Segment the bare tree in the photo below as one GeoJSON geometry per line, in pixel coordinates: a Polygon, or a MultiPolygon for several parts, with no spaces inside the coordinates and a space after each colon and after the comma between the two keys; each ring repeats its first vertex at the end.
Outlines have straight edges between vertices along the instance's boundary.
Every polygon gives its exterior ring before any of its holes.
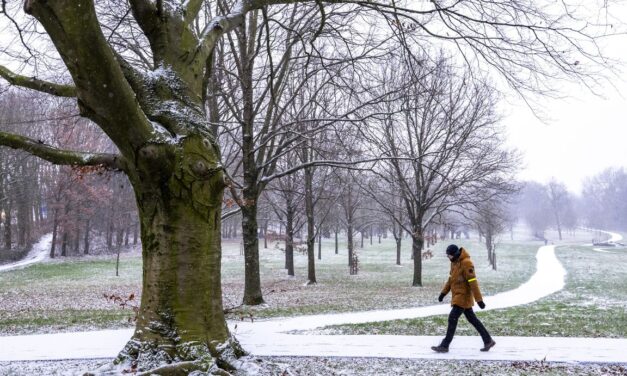
{"type": "Polygon", "coordinates": [[[567,217],[572,220],[574,216],[572,208],[572,200],[564,184],[552,179],[547,186],[547,190],[556,228],[558,232],[559,240],[562,240],[562,228],[567,217]]]}
{"type": "Polygon", "coordinates": [[[623,168],[609,168],[596,175],[586,179],[583,186],[582,193],[582,213],[588,226],[596,228],[621,229],[627,229],[627,199],[627,174],[623,168]]]}
{"type": "Polygon", "coordinates": [[[469,215],[473,220],[480,234],[483,238],[488,255],[488,261],[493,270],[497,270],[496,249],[498,236],[510,227],[513,221],[509,203],[504,199],[499,200],[490,200],[478,203],[475,207],[472,214],[469,215]]]}
{"type": "MultiPolygon", "coordinates": [[[[304,194],[302,188],[302,172],[298,172],[283,177],[274,181],[271,187],[272,195],[267,195],[274,210],[281,222],[285,224],[285,267],[289,276],[295,276],[294,265],[295,233],[301,229],[305,222],[302,213],[304,194]]],[[[292,153],[292,158],[286,159],[286,162],[295,160],[296,156],[292,153]]]]}
{"type": "MultiPolygon", "coordinates": [[[[384,81],[392,83],[395,77],[391,72],[401,69],[404,82],[397,78],[396,84],[403,92],[402,101],[392,100],[384,102],[380,127],[372,127],[366,136],[387,158],[378,173],[379,178],[387,182],[380,189],[388,188],[383,196],[400,196],[403,210],[407,220],[400,222],[396,216],[396,223],[412,236],[412,253],[414,265],[413,286],[422,286],[422,252],[428,232],[427,227],[444,212],[453,208],[474,205],[484,192],[489,188],[493,199],[512,190],[511,183],[516,157],[503,148],[503,140],[494,110],[496,100],[494,91],[482,83],[472,83],[467,76],[457,77],[448,60],[441,58],[432,65],[424,61],[418,69],[398,61],[384,73],[384,81]],[[390,190],[398,186],[398,194],[390,190]]],[[[397,212],[399,208],[388,206],[398,200],[379,200],[380,195],[371,195],[391,214],[397,212]]]]}

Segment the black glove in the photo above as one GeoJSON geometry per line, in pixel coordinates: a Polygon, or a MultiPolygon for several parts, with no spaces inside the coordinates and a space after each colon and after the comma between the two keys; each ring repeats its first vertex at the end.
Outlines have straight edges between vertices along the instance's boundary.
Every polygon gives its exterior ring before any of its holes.
{"type": "Polygon", "coordinates": [[[477,303],[480,308],[483,309],[484,309],[486,305],[485,304],[483,301],[478,301],[477,303]]]}
{"type": "Polygon", "coordinates": [[[445,294],[441,293],[438,298],[438,301],[441,302],[442,302],[445,296],[445,294]]]}

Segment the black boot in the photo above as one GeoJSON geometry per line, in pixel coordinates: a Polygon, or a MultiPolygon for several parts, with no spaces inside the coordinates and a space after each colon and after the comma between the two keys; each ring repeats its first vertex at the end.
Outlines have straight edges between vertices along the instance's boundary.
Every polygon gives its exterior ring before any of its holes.
{"type": "Polygon", "coordinates": [[[496,342],[492,339],[487,343],[485,343],[483,348],[480,349],[480,351],[485,352],[489,351],[491,348],[495,346],[496,342]]]}
{"type": "Polygon", "coordinates": [[[431,349],[436,352],[441,353],[447,353],[449,351],[448,347],[445,347],[441,345],[437,346],[432,346],[431,349]]]}

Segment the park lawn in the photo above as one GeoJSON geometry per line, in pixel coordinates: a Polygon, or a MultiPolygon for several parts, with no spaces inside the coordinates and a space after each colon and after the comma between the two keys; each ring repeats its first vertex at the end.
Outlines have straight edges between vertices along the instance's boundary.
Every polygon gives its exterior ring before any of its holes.
{"type": "MultiPolygon", "coordinates": [[[[444,255],[445,242],[438,243],[432,250],[435,256],[431,259],[423,261],[423,287],[411,287],[413,269],[407,248],[403,250],[402,266],[395,266],[395,249],[392,241],[383,241],[381,245],[365,246],[363,250],[359,250],[360,268],[358,276],[349,276],[346,253],[337,256],[332,253],[332,242],[323,248],[322,264],[317,259],[317,285],[306,286],[306,256],[299,256],[294,278],[287,277],[283,268],[283,254],[272,249],[261,250],[262,266],[262,281],[264,285],[264,295],[267,305],[260,307],[242,307],[235,311],[241,316],[271,317],[323,313],[352,312],[365,310],[403,308],[436,304],[439,293],[448,276],[450,262],[444,255]],[[330,255],[323,253],[325,248],[329,250],[330,255]]],[[[496,272],[487,265],[486,253],[478,242],[459,241],[473,253],[478,274],[482,276],[482,288],[489,294],[508,290],[526,281],[535,271],[536,244],[511,244],[503,247],[502,252],[508,254],[508,258],[503,260],[496,272]]],[[[236,306],[241,300],[243,270],[236,272],[227,268],[224,285],[226,305],[236,306]]],[[[229,264],[239,268],[240,264],[229,264]]]]}
{"type": "MultiPolygon", "coordinates": [[[[409,259],[410,240],[404,240],[402,266],[395,265],[395,245],[392,239],[382,239],[382,244],[365,242],[364,249],[358,249],[360,264],[359,275],[353,276],[348,275],[347,257],[344,243],[340,244],[340,254],[335,256],[333,241],[323,239],[322,260],[316,260],[318,285],[306,286],[306,255],[296,254],[296,277],[288,277],[283,267],[284,253],[272,243],[268,249],[260,249],[262,285],[266,304],[260,307],[239,307],[243,291],[243,262],[239,242],[225,241],[223,247],[223,288],[225,307],[231,311],[228,318],[235,319],[252,316],[256,318],[381,309],[402,308],[435,304],[442,284],[448,275],[448,260],[443,256],[446,243],[442,242],[433,247],[434,257],[423,262],[423,287],[411,287],[413,261],[409,259]]],[[[104,298],[105,294],[126,297],[134,293],[136,302],[140,300],[141,278],[141,253],[137,250],[122,254],[120,265],[120,276],[115,277],[115,256],[91,256],[84,258],[59,259],[0,274],[0,335],[10,335],[129,327],[133,326],[131,310],[122,308],[104,298]]],[[[530,243],[507,245],[501,251],[509,255],[501,260],[498,271],[492,271],[487,264],[485,253],[478,242],[465,240],[458,243],[467,247],[473,254],[485,293],[493,293],[513,288],[528,279],[535,269],[535,254],[538,245],[530,243]]]]}
{"type": "MultiPolygon", "coordinates": [[[[21,269],[0,273],[0,335],[7,335],[58,332],[74,330],[86,330],[127,327],[133,324],[128,319],[134,315],[130,308],[123,309],[118,305],[104,298],[104,294],[128,298],[132,294],[137,293],[141,276],[141,260],[137,254],[126,254],[121,258],[119,276],[115,276],[115,256],[93,256],[82,258],[57,259],[48,262],[37,264],[21,269]]],[[[138,304],[139,300],[135,298],[130,304],[138,304]]]]}
{"type": "MultiPolygon", "coordinates": [[[[624,267],[627,249],[621,248],[612,249],[610,253],[593,252],[590,247],[572,246],[561,246],[556,248],[556,254],[567,272],[565,288],[558,292],[531,304],[492,311],[481,312],[477,314],[494,336],[554,336],[577,337],[606,337],[623,338],[627,337],[627,271],[624,267]]],[[[391,334],[414,335],[445,335],[447,316],[432,316],[432,317],[354,325],[343,325],[324,328],[319,331],[329,334],[391,334]]],[[[476,335],[474,329],[462,318],[458,324],[457,335],[476,335]]],[[[488,297],[485,304],[490,304],[488,297]]]]}

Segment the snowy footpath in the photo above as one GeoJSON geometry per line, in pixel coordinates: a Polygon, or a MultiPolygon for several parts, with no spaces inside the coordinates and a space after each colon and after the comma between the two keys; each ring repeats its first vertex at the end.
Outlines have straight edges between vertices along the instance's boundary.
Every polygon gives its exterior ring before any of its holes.
{"type": "Polygon", "coordinates": [[[7,264],[3,265],[0,265],[0,272],[23,268],[32,264],[40,262],[49,257],[50,250],[52,239],[52,233],[45,235],[37,242],[33,245],[32,249],[24,259],[17,262],[7,264]]]}
{"type": "MultiPolygon", "coordinates": [[[[430,346],[438,344],[442,337],[436,336],[348,335],[328,335],[290,334],[291,331],[313,330],[323,326],[393,320],[448,314],[450,307],[447,303],[416,308],[305,316],[249,322],[230,322],[229,326],[244,347],[254,355],[265,356],[385,357],[394,358],[494,360],[545,360],[550,361],[627,363],[627,339],[538,337],[494,337],[498,345],[489,352],[478,352],[482,344],[480,337],[457,336],[453,342],[449,354],[432,353],[430,346]]],[[[6,337],[0,337],[0,361],[113,358],[131,336],[132,329],[6,337]]],[[[556,257],[554,245],[540,247],[537,253],[537,271],[528,281],[515,289],[484,298],[488,309],[500,309],[532,302],[563,289],[566,272],[556,257]]],[[[618,234],[616,241],[621,240],[618,234]]]]}

